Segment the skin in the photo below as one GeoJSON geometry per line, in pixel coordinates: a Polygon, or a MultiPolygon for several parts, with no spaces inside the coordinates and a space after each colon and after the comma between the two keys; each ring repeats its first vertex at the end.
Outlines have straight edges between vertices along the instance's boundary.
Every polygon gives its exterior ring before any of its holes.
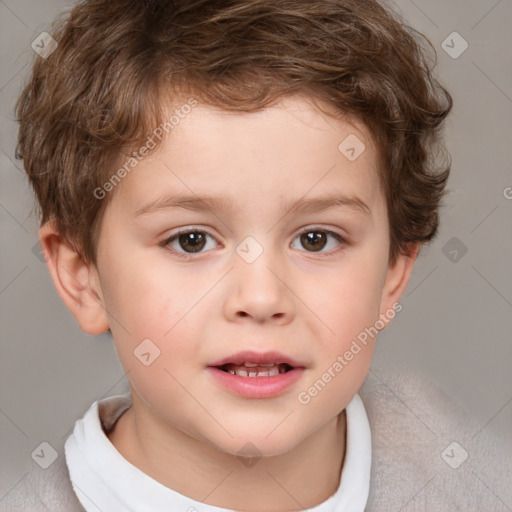
{"type": "Polygon", "coordinates": [[[293,96],[257,113],[232,113],[202,104],[194,108],[151,155],[145,158],[116,188],[103,218],[98,239],[97,266],[84,263],[50,221],[40,229],[40,239],[57,290],[85,332],[95,334],[111,329],[116,349],[130,382],[133,404],[107,436],[123,457],[159,482],[183,494],[212,505],[249,511],[287,511],[316,506],[334,493],[338,486],[345,452],[346,406],[363,383],[370,365],[375,343],[375,337],[307,404],[299,403],[298,394],[307,390],[347,350],[358,334],[392,310],[406,288],[419,247],[411,247],[410,257],[400,256],[395,265],[389,265],[389,227],[384,196],[377,178],[377,151],[364,124],[331,119],[314,107],[306,98],[293,96]],[[306,369],[297,383],[277,397],[261,399],[243,398],[219,386],[205,369],[209,362],[245,349],[279,351],[303,363],[306,369]],[[178,194],[221,196],[233,201],[233,211],[214,209],[198,212],[175,208],[136,216],[134,212],[156,198],[178,194]],[[341,205],[324,211],[290,212],[284,209],[287,202],[334,194],[358,196],[370,209],[369,216],[341,205]],[[178,240],[164,244],[179,228],[202,229],[208,232],[202,252],[189,255],[178,240]],[[367,147],[355,161],[349,161],[337,148],[349,134],[355,134],[367,147]],[[160,355],[147,367],[133,355],[137,346],[148,337],[160,349],[160,355]],[[248,235],[254,238],[264,251],[254,262],[248,263],[234,250],[248,235]],[[334,231],[346,240],[341,243],[331,235],[320,236],[319,252],[301,240],[300,229],[334,231]],[[263,457],[252,467],[245,466],[236,454],[250,441],[263,457]]]}

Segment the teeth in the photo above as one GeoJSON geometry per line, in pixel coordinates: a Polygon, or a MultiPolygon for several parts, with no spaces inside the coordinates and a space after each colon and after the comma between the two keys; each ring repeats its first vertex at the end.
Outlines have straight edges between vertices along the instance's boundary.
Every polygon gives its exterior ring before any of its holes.
{"type": "MultiPolygon", "coordinates": [[[[284,365],[272,365],[272,367],[269,367],[268,371],[254,370],[248,370],[240,367],[234,368],[228,368],[227,372],[233,375],[237,375],[237,376],[254,378],[255,377],[270,377],[278,375],[286,372],[284,365]]],[[[259,367],[264,366],[262,365],[258,365],[259,367]]]]}

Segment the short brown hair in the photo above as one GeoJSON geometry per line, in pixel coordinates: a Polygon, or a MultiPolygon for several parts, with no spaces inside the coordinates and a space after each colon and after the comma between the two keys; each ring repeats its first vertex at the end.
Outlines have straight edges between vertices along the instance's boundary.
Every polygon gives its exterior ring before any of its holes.
{"type": "Polygon", "coordinates": [[[96,264],[96,230],[111,195],[100,201],[92,192],[106,182],[119,158],[141,143],[163,120],[163,98],[174,100],[189,93],[198,100],[224,109],[249,112],[259,110],[286,96],[300,94],[325,102],[342,115],[351,115],[364,122],[375,140],[381,164],[380,177],[387,203],[390,226],[390,262],[394,262],[399,253],[405,254],[408,243],[431,241],[438,229],[440,204],[451,167],[447,157],[441,135],[442,122],[452,108],[452,97],[431,74],[436,61],[435,49],[427,38],[406,24],[398,14],[375,0],[138,0],[87,0],[79,2],[66,17],[55,21],[51,33],[59,46],[45,59],[36,56],[30,79],[16,103],[16,116],[20,126],[16,156],[22,159],[39,204],[42,224],[51,218],[84,259],[96,264]],[[428,45],[435,57],[428,63],[428,45]]]}

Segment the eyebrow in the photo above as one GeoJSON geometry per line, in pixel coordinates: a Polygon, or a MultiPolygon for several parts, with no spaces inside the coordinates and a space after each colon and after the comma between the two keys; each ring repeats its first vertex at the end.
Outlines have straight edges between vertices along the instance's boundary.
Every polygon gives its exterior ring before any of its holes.
{"type": "MultiPolygon", "coordinates": [[[[170,209],[179,208],[191,211],[202,212],[215,210],[227,213],[237,213],[239,210],[235,202],[228,198],[211,196],[178,195],[157,198],[145,204],[136,210],[135,215],[136,217],[170,209]]],[[[305,199],[304,196],[297,200],[284,202],[283,210],[287,215],[291,213],[311,213],[323,211],[337,207],[343,207],[366,216],[371,216],[371,209],[363,200],[356,196],[345,196],[337,194],[331,195],[315,198],[305,199]]]]}

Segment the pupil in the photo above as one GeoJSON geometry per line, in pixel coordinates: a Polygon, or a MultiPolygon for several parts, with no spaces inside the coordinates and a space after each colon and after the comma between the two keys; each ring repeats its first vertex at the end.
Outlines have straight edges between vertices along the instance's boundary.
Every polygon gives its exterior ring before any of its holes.
{"type": "Polygon", "coordinates": [[[326,244],[326,234],[322,232],[309,232],[301,235],[301,243],[306,249],[308,245],[310,246],[312,251],[318,251],[324,248],[326,244]],[[320,244],[317,243],[320,241],[320,244]]]}
{"type": "Polygon", "coordinates": [[[179,236],[179,241],[180,245],[184,250],[191,249],[191,250],[187,252],[198,252],[204,247],[205,243],[205,237],[203,233],[195,232],[187,233],[179,236]],[[189,246],[187,249],[187,244],[189,246]]]}

